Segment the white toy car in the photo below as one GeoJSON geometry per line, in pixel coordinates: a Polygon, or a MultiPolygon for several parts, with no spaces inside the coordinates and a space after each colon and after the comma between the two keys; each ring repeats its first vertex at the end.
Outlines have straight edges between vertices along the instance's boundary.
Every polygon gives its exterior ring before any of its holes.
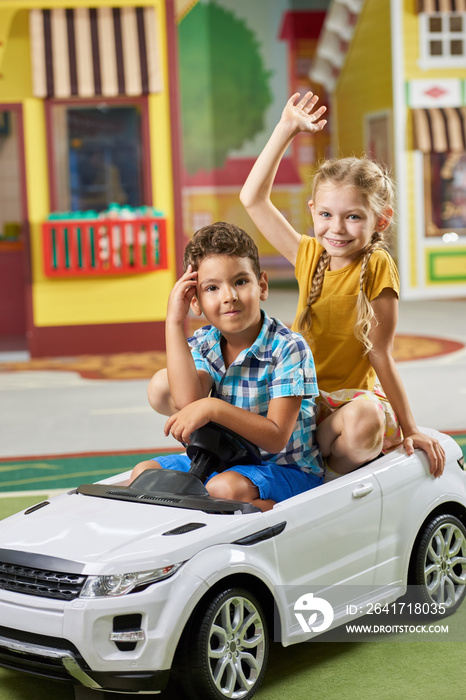
{"type": "MultiPolygon", "coordinates": [[[[158,693],[164,688],[171,670],[176,672],[189,695],[199,700],[250,699],[261,682],[267,663],[270,635],[274,629],[284,646],[304,641],[370,612],[376,605],[391,605],[407,592],[408,583],[416,585],[421,612],[441,616],[454,612],[466,595],[466,476],[461,448],[448,436],[428,430],[439,439],[447,454],[447,464],[442,478],[431,478],[425,454],[419,451],[409,458],[401,448],[332,482],[277,504],[271,511],[262,514],[249,504],[212,499],[196,476],[158,470],[143,473],[130,488],[117,485],[128,473],[55,497],[0,522],[0,665],[105,691],[132,693],[158,693]]],[[[222,466],[246,455],[251,461],[253,447],[222,430],[220,445],[212,447],[219,430],[213,425],[208,427],[207,448],[202,434],[190,447],[194,470],[222,466]]]]}

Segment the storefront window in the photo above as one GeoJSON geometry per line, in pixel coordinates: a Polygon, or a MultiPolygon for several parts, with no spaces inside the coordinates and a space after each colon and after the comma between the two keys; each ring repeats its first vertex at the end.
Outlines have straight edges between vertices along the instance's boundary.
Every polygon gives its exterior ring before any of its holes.
{"type": "Polygon", "coordinates": [[[432,153],[425,156],[426,174],[427,172],[426,188],[428,196],[426,199],[427,217],[426,236],[443,236],[447,235],[466,236],[466,152],[458,153],[432,153]]]}
{"type": "Polygon", "coordinates": [[[21,232],[22,208],[22,202],[20,176],[20,163],[18,117],[14,111],[0,109],[0,242],[18,240],[21,232]]]}
{"type": "Polygon", "coordinates": [[[18,105],[10,107],[1,104],[0,109],[0,349],[26,349],[26,297],[27,281],[25,273],[28,264],[25,258],[25,237],[27,230],[25,223],[27,215],[24,193],[24,169],[22,133],[22,112],[18,105]]]}
{"type": "Polygon", "coordinates": [[[111,202],[132,207],[137,207],[146,204],[143,183],[141,109],[139,105],[119,105],[101,104],[94,106],[79,106],[58,104],[53,106],[51,137],[53,142],[55,193],[55,209],[62,211],[106,210],[111,202]]]}

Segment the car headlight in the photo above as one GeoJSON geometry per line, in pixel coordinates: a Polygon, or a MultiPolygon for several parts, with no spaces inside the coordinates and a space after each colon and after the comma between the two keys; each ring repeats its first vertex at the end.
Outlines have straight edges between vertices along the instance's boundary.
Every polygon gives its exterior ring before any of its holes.
{"type": "Polygon", "coordinates": [[[148,571],[120,574],[89,576],[86,581],[80,594],[80,598],[114,597],[124,595],[153,583],[172,576],[181,566],[182,562],[176,564],[148,571]]]}

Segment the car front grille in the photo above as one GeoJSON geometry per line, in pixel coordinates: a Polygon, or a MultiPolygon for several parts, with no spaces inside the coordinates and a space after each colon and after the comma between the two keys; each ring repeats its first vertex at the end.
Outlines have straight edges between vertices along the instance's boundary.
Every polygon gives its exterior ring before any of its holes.
{"type": "Polygon", "coordinates": [[[80,575],[54,571],[4,562],[0,562],[0,589],[11,591],[24,594],[69,601],[78,598],[87,577],[80,575]]]}

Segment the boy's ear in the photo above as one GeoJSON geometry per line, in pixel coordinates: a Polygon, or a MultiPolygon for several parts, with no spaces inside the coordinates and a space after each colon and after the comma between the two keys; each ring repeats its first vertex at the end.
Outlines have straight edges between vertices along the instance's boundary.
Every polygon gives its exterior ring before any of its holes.
{"type": "Polygon", "coordinates": [[[265,301],[268,297],[268,282],[267,273],[265,272],[261,272],[261,275],[259,280],[260,292],[260,299],[261,301],[265,301]]]}
{"type": "Polygon", "coordinates": [[[193,312],[196,316],[201,316],[203,312],[200,306],[198,299],[196,295],[194,295],[191,300],[190,305],[193,312]]]}

